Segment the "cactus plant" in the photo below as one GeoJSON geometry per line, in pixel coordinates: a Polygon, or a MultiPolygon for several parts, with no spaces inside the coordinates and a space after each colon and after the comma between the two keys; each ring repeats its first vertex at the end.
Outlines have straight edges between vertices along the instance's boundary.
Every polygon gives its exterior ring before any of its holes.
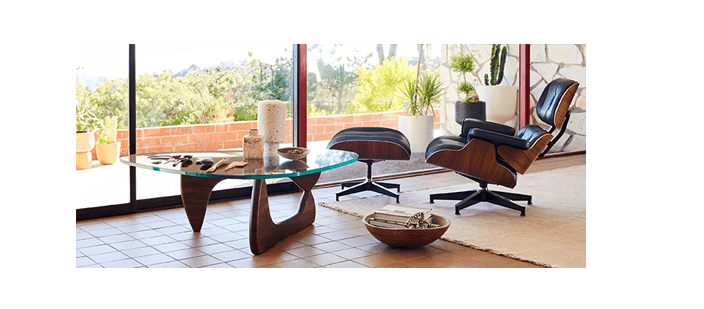
{"type": "Polygon", "coordinates": [[[496,85],[500,84],[503,79],[504,74],[503,73],[505,65],[507,53],[507,48],[505,45],[501,50],[501,54],[499,55],[500,44],[492,44],[492,52],[490,64],[490,71],[491,77],[488,73],[484,75],[484,79],[485,85],[496,85]]]}

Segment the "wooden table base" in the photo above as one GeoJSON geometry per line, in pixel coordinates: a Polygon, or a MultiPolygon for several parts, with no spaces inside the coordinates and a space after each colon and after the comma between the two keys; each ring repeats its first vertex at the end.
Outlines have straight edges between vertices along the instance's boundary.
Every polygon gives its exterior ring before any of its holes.
{"type": "Polygon", "coordinates": [[[225,179],[186,176],[181,175],[181,195],[184,208],[190,224],[194,232],[200,232],[205,216],[208,202],[212,191],[216,184],[225,179]]]}
{"type": "MultiPolygon", "coordinates": [[[[273,222],[270,213],[266,183],[264,179],[255,179],[252,194],[252,208],[250,220],[250,231],[249,235],[251,252],[255,254],[261,254],[275,245],[282,240],[296,233],[314,222],[316,213],[314,200],[311,190],[321,175],[319,173],[291,178],[294,183],[301,188],[304,192],[300,200],[297,212],[290,217],[278,223],[273,222]]],[[[212,190],[222,179],[187,176],[181,176],[181,187],[182,199],[187,216],[194,232],[200,232],[204,219],[209,198],[212,190]]]]}

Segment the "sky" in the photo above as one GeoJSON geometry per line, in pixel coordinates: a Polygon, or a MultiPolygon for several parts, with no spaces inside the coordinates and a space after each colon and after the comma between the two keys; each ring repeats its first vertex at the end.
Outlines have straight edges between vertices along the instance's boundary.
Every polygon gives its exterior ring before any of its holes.
{"type": "MultiPolygon", "coordinates": [[[[292,44],[270,45],[261,44],[257,45],[152,45],[139,44],[135,47],[137,75],[159,73],[166,69],[176,73],[194,64],[202,68],[219,65],[221,62],[233,60],[237,62],[251,59],[248,53],[253,52],[252,57],[257,58],[266,63],[273,63],[276,58],[292,53],[292,44]]],[[[77,52],[76,67],[81,67],[79,78],[82,82],[95,80],[101,77],[110,79],[115,78],[128,78],[128,45],[120,45],[77,45],[77,52]]],[[[343,44],[337,48],[336,55],[345,57],[354,54],[355,47],[362,54],[372,53],[376,62],[376,44],[353,45],[343,44]]],[[[406,57],[418,56],[415,44],[398,44],[397,54],[406,57]]],[[[308,55],[309,71],[318,74],[315,59],[318,55],[318,51],[310,51],[308,55]]],[[[323,45],[322,56],[329,57],[332,44],[323,45]]],[[[440,45],[433,47],[434,54],[439,55],[440,45]]],[[[388,55],[389,44],[384,44],[385,55],[388,55]]],[[[310,43],[308,47],[314,46],[310,43]]]]}

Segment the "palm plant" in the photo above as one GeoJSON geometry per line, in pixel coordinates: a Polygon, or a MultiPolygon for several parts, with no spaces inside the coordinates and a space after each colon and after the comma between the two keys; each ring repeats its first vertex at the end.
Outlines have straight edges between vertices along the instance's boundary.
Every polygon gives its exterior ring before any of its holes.
{"type": "Polygon", "coordinates": [[[406,100],[404,104],[404,108],[409,114],[413,115],[417,115],[421,113],[421,107],[419,103],[418,96],[418,89],[417,82],[413,80],[406,80],[399,88],[403,95],[406,100]]]}
{"type": "Polygon", "coordinates": [[[440,80],[439,76],[435,75],[431,76],[425,75],[420,78],[420,84],[418,89],[421,108],[426,107],[426,115],[429,108],[435,116],[433,104],[440,101],[440,97],[442,93],[442,84],[444,84],[440,80]]]}
{"type": "Polygon", "coordinates": [[[438,75],[427,76],[429,75],[423,75],[416,81],[407,81],[399,88],[406,100],[405,107],[409,114],[414,115],[427,115],[429,109],[435,116],[434,112],[433,103],[439,102],[442,91],[442,83],[438,75]]]}

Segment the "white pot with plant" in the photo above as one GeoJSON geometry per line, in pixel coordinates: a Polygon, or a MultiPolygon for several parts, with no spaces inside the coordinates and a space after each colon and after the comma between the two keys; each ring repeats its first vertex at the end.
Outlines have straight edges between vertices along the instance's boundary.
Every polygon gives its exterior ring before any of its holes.
{"type": "Polygon", "coordinates": [[[507,47],[505,46],[500,50],[500,44],[494,44],[492,47],[492,53],[490,65],[490,73],[484,75],[484,86],[476,86],[476,91],[480,99],[486,102],[486,120],[497,123],[506,124],[511,121],[515,125],[515,115],[516,113],[518,88],[516,86],[500,85],[503,80],[505,63],[507,54],[507,47]]]}
{"type": "Polygon", "coordinates": [[[442,83],[437,75],[431,76],[423,75],[415,81],[407,81],[400,89],[405,99],[405,108],[409,114],[403,115],[399,115],[399,129],[408,139],[410,143],[412,153],[425,152],[427,146],[433,139],[434,120],[435,116],[433,104],[438,102],[442,92],[442,83]]]}
{"type": "Polygon", "coordinates": [[[104,123],[105,128],[100,134],[96,148],[96,152],[98,160],[102,165],[111,165],[116,163],[120,152],[120,144],[116,140],[118,116],[106,116],[104,123]]]}

